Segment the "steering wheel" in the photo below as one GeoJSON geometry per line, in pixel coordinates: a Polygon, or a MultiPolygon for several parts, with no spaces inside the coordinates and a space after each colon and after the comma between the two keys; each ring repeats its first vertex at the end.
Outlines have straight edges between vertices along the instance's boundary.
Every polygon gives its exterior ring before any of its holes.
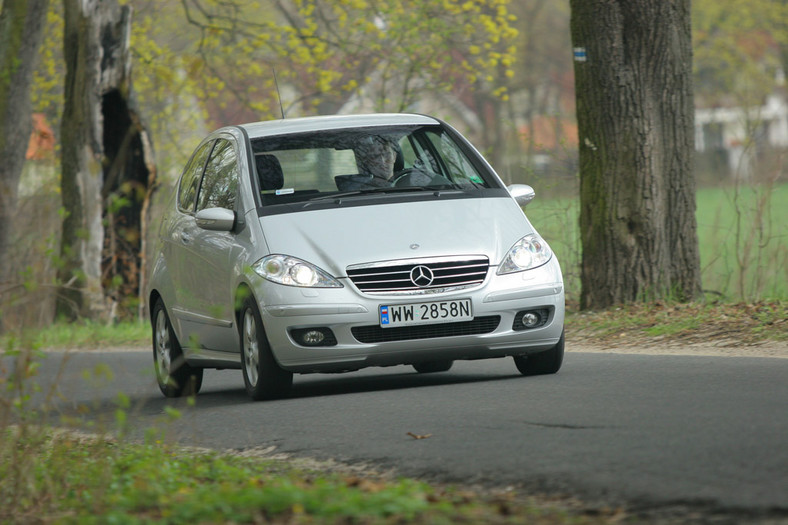
{"type": "Polygon", "coordinates": [[[392,185],[395,187],[431,187],[435,186],[444,187],[453,187],[452,182],[444,176],[427,169],[416,167],[400,170],[395,176],[392,185]],[[414,175],[417,179],[413,180],[414,175]]]}
{"type": "Polygon", "coordinates": [[[398,187],[411,185],[413,184],[408,184],[410,175],[417,170],[414,168],[407,168],[400,170],[394,175],[392,185],[393,186],[398,187]]]}

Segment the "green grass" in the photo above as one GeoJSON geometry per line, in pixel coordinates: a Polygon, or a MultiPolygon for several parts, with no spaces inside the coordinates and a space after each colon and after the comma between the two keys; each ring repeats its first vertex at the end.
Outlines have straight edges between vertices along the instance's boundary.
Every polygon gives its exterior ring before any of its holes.
{"type": "Polygon", "coordinates": [[[578,221],[579,213],[579,199],[559,196],[540,197],[538,193],[533,202],[529,204],[525,210],[526,214],[533,225],[550,246],[560,262],[565,286],[567,303],[571,305],[579,303],[581,285],[580,280],[580,272],[581,250],[578,221]]]}
{"type": "Polygon", "coordinates": [[[764,299],[787,299],[788,293],[788,183],[772,186],[752,186],[737,188],[710,188],[699,191],[697,195],[697,215],[703,284],[705,290],[711,290],[725,297],[745,300],[764,299]]]}
{"type": "MultiPolygon", "coordinates": [[[[449,500],[438,502],[429,486],[410,480],[365,485],[341,476],[299,471],[269,462],[211,453],[193,453],[156,444],[133,444],[101,439],[78,439],[62,433],[56,436],[17,438],[17,446],[26,452],[24,458],[4,457],[0,469],[0,521],[51,520],[79,523],[237,523],[267,522],[272,520],[293,521],[300,517],[331,523],[346,517],[372,522],[382,521],[393,515],[409,521],[433,513],[440,515],[453,511],[449,500]],[[14,473],[10,468],[17,462],[24,463],[26,473],[14,473]]],[[[10,431],[6,431],[6,440],[15,440],[10,431]]]]}
{"type": "MultiPolygon", "coordinates": [[[[702,285],[704,290],[726,301],[788,300],[788,184],[741,187],[702,188],[697,193],[697,217],[702,285]]],[[[568,305],[577,304],[580,292],[579,268],[581,253],[578,226],[579,202],[576,197],[538,196],[526,209],[527,216],[553,249],[561,262],[565,280],[568,305]]]]}
{"type": "Polygon", "coordinates": [[[141,342],[150,340],[151,334],[151,327],[147,321],[129,321],[110,324],[86,320],[70,323],[61,322],[55,323],[44,329],[26,330],[19,334],[6,334],[0,338],[0,351],[11,346],[23,346],[35,348],[57,348],[61,349],[78,348],[101,348],[140,344],[141,342]]]}
{"type": "Polygon", "coordinates": [[[138,443],[47,429],[28,424],[0,429],[0,523],[36,522],[116,524],[269,523],[391,524],[400,523],[430,524],[473,523],[602,523],[598,513],[592,518],[570,513],[558,505],[535,504],[531,499],[508,492],[504,494],[480,493],[454,487],[436,486],[410,479],[386,479],[347,473],[300,468],[282,461],[211,452],[201,452],[168,446],[157,441],[138,443]]]}

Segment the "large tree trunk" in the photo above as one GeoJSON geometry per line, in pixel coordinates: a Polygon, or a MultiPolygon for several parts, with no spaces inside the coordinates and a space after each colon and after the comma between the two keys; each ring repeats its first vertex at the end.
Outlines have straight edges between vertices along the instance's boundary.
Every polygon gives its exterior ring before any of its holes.
{"type": "Polygon", "coordinates": [[[14,276],[10,276],[9,254],[18,194],[18,189],[32,128],[31,101],[30,95],[33,71],[36,63],[48,6],[48,0],[2,0],[0,15],[0,295],[14,276]]]}
{"type": "Polygon", "coordinates": [[[66,66],[65,104],[61,127],[62,145],[62,196],[66,215],[64,219],[61,253],[63,264],[58,278],[63,285],[58,298],[57,315],[71,319],[82,316],[92,318],[113,313],[118,302],[129,296],[136,302],[139,286],[145,205],[154,174],[150,144],[131,99],[129,42],[131,14],[130,7],[120,7],[115,0],[65,0],[64,54],[66,66]]]}
{"type": "Polygon", "coordinates": [[[692,164],[694,145],[690,0],[571,0],[571,34],[576,53],[575,67],[581,191],[580,231],[583,250],[581,308],[603,308],[616,304],[666,297],[689,301],[700,293],[700,274],[695,214],[695,186],[692,164]]]}

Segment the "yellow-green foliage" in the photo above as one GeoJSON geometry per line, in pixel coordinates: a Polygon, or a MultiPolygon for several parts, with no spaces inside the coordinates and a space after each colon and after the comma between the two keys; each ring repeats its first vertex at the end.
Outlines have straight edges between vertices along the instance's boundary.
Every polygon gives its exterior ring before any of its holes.
{"type": "Polygon", "coordinates": [[[190,27],[184,25],[181,11],[170,4],[166,9],[161,6],[155,11],[145,9],[135,12],[132,24],[131,45],[133,61],[133,83],[137,101],[141,108],[146,125],[153,136],[159,173],[176,175],[205,132],[207,115],[204,102],[210,98],[211,91],[206,89],[203,75],[195,74],[196,64],[201,61],[191,50],[191,40],[196,36],[189,33],[190,27]]]}
{"type": "Polygon", "coordinates": [[[709,103],[714,103],[718,97],[734,95],[739,104],[761,104],[763,97],[774,88],[776,71],[781,67],[780,46],[788,46],[788,3],[770,0],[694,0],[692,6],[694,65],[696,73],[696,93],[711,99],[709,103]]]}
{"type": "Polygon", "coordinates": [[[62,2],[50,2],[46,20],[46,28],[43,41],[40,47],[37,67],[34,71],[31,98],[34,111],[44,113],[52,120],[62,112],[62,104],[64,67],[62,63],[63,29],[62,2]]]}
{"type": "Polygon", "coordinates": [[[515,54],[513,42],[517,32],[512,25],[514,18],[508,11],[509,0],[444,0],[440,2],[405,0],[374,2],[363,0],[295,0],[283,8],[281,3],[249,2],[228,11],[227,2],[211,0],[200,3],[201,11],[191,2],[185,2],[190,18],[202,26],[200,50],[212,72],[224,77],[232,73],[236,87],[240,77],[259,80],[246,86],[251,105],[258,111],[272,115],[273,78],[272,67],[276,69],[280,81],[288,84],[292,91],[285,104],[301,104],[306,113],[318,106],[328,111],[337,110],[352,94],[366,90],[365,95],[375,100],[375,110],[402,110],[426,89],[444,89],[463,81],[483,87],[501,97],[506,97],[505,89],[494,85],[498,76],[511,77],[515,54]]]}
{"type": "MultiPolygon", "coordinates": [[[[153,137],[159,173],[175,173],[207,129],[228,123],[227,118],[273,118],[280,115],[273,70],[277,75],[285,108],[304,114],[335,112],[356,93],[372,101],[376,110],[403,110],[428,91],[447,90],[460,83],[503,99],[509,98],[504,82],[514,75],[516,19],[508,10],[510,0],[444,0],[433,2],[414,0],[369,1],[365,0],[294,0],[290,2],[208,0],[165,3],[136,0],[120,0],[133,9],[131,44],[133,89],[143,120],[153,137]],[[224,114],[220,123],[210,120],[224,114]]],[[[35,111],[45,112],[55,128],[62,109],[64,66],[62,56],[63,34],[62,3],[51,2],[33,93],[35,111]]]]}

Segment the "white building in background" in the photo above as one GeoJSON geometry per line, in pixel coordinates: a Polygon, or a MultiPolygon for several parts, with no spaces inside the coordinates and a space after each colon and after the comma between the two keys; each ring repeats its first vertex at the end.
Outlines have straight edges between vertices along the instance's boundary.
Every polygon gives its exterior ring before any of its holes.
{"type": "Polygon", "coordinates": [[[781,150],[788,149],[788,96],[783,89],[769,96],[763,106],[747,108],[735,107],[701,108],[695,110],[695,139],[696,149],[699,153],[711,155],[716,154],[726,158],[730,175],[740,178],[747,179],[752,177],[756,159],[766,150],[781,150]]]}

